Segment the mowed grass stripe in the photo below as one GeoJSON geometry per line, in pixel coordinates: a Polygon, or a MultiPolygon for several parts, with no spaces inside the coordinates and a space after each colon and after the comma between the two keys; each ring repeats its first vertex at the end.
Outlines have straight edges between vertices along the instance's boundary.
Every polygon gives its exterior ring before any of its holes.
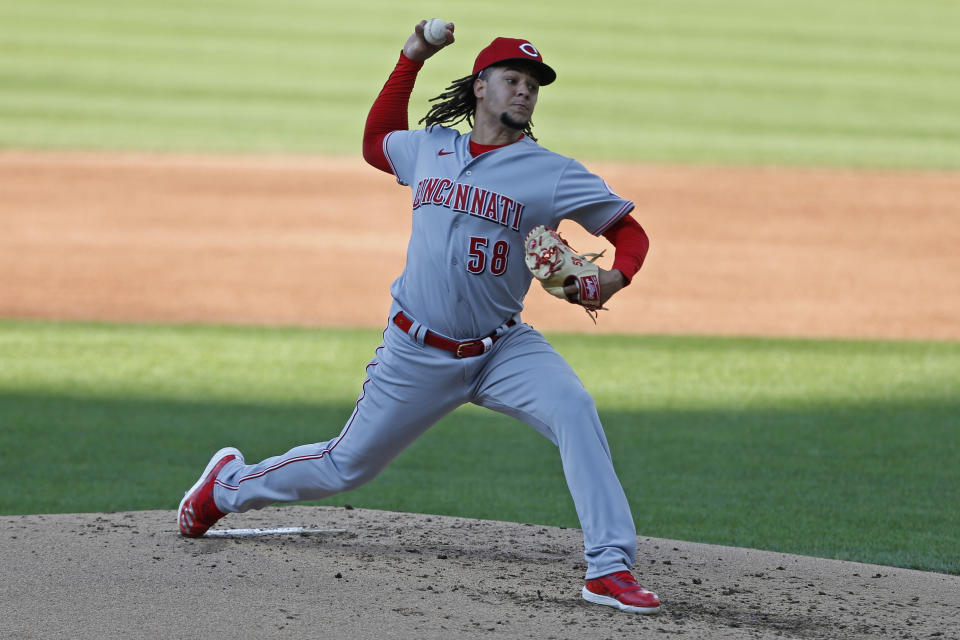
{"type": "MultiPolygon", "coordinates": [[[[641,131],[567,132],[561,141],[550,133],[574,124],[573,120],[551,122],[551,127],[542,126],[538,133],[541,142],[566,155],[588,147],[601,151],[602,158],[627,162],[671,163],[708,162],[722,157],[725,164],[755,165],[840,166],[846,167],[915,169],[919,167],[953,167],[956,160],[957,142],[951,138],[920,141],[912,137],[873,136],[839,137],[828,133],[815,136],[805,132],[767,133],[750,130],[729,129],[722,131],[693,123],[681,131],[666,125],[648,128],[641,131]],[[871,161],[870,153],[875,158],[884,158],[883,162],[871,161]]],[[[596,114],[597,119],[605,119],[606,112],[596,114]]]]}
{"type": "MultiPolygon", "coordinates": [[[[323,400],[354,402],[364,375],[364,368],[381,339],[381,330],[322,330],[236,327],[39,322],[0,320],[0,354],[10,365],[0,369],[0,388],[10,391],[97,394],[157,399],[241,401],[248,398],[263,403],[313,402],[321,391],[323,400]]],[[[602,407],[621,410],[806,410],[829,406],[893,403],[944,403],[957,400],[957,373],[960,369],[960,342],[914,341],[875,341],[555,334],[550,339],[577,368],[602,407]]]]}
{"type": "MultiPolygon", "coordinates": [[[[264,119],[256,121],[239,121],[224,115],[213,132],[208,122],[194,119],[163,119],[162,123],[167,133],[164,138],[152,138],[137,145],[137,151],[180,152],[191,147],[191,142],[202,137],[221,151],[240,153],[254,152],[284,154],[312,154],[315,150],[316,129],[294,123],[278,123],[264,119]],[[278,133],[290,136],[291,141],[278,141],[278,133]],[[242,145],[236,141],[241,135],[247,138],[242,145]]],[[[0,137],[31,136],[31,149],[59,150],[65,147],[101,150],[107,152],[126,148],[124,143],[137,136],[144,126],[157,126],[147,118],[131,117],[116,123],[107,131],[96,126],[103,117],[99,115],[91,117],[89,127],[75,127],[76,117],[71,114],[59,121],[48,116],[35,117],[25,116],[14,121],[0,118],[0,137]],[[71,126],[68,132],[55,131],[58,126],[71,126]]],[[[334,118],[328,118],[325,127],[352,126],[353,122],[341,122],[334,118]]],[[[347,149],[345,153],[359,153],[359,144],[354,148],[347,149]]]]}
{"type": "MultiPolygon", "coordinates": [[[[538,7],[516,7],[518,16],[528,15],[537,19],[528,28],[555,34],[541,37],[567,42],[572,50],[586,43],[619,51],[639,51],[653,43],[679,51],[689,49],[690,43],[713,41],[721,48],[755,42],[773,57],[786,45],[803,45],[807,57],[830,57],[838,40],[852,50],[875,49],[872,53],[886,54],[891,58],[910,57],[929,49],[949,53],[956,51],[954,20],[960,20],[960,11],[954,3],[933,1],[910,3],[852,2],[848,3],[812,2],[799,6],[781,1],[727,2],[718,7],[716,2],[631,2],[623,0],[598,4],[585,16],[580,2],[555,2],[548,16],[538,7]]],[[[282,36],[284,40],[323,37],[321,44],[395,35],[397,27],[389,21],[399,16],[415,14],[413,9],[379,13],[383,17],[358,23],[350,11],[339,11],[323,2],[264,2],[148,3],[45,0],[41,3],[0,6],[0,14],[21,33],[33,27],[39,32],[64,30],[63,37],[78,37],[80,33],[123,38],[126,33],[143,36],[158,32],[218,39],[231,35],[256,41],[266,36],[282,36]]],[[[487,16],[480,10],[478,18],[461,24],[461,31],[477,23],[487,30],[489,23],[498,24],[504,2],[488,2],[487,16]]],[[[392,3],[364,3],[384,10],[392,3]]]]}
{"type": "MultiPolygon", "coordinates": [[[[681,61],[694,69],[725,67],[731,68],[808,69],[813,72],[870,71],[879,76],[893,71],[924,76],[943,76],[960,71],[954,32],[946,32],[942,42],[931,40],[928,33],[919,41],[913,28],[907,26],[903,39],[886,39],[847,30],[811,36],[817,27],[809,26],[777,33],[767,29],[737,33],[728,28],[715,31],[692,29],[690,24],[649,27],[649,32],[638,36],[636,26],[622,21],[593,30],[574,31],[564,40],[570,47],[553,55],[568,56],[563,69],[592,68],[603,79],[644,69],[643,60],[668,57],[672,61],[681,61]],[[607,62],[626,58],[640,63],[621,67],[607,62]],[[569,54],[584,47],[592,52],[588,58],[569,54]]],[[[60,23],[43,21],[18,25],[0,38],[0,43],[28,56],[37,51],[80,53],[95,49],[111,56],[119,51],[145,54],[202,53],[232,56],[247,54],[251,60],[267,64],[260,54],[283,56],[321,50],[315,38],[323,37],[323,50],[352,45],[373,35],[356,25],[335,31],[319,26],[304,25],[301,21],[277,23],[276,28],[266,28],[261,21],[251,21],[251,30],[225,29],[230,24],[218,24],[218,28],[194,34],[177,22],[165,31],[156,23],[106,24],[78,32],[71,18],[60,23]]],[[[350,51],[350,59],[337,61],[356,67],[358,61],[387,64],[376,54],[363,55],[370,47],[350,51]]]]}
{"type": "Polygon", "coordinates": [[[239,113],[258,102],[275,104],[277,108],[316,113],[318,109],[338,104],[352,107],[357,100],[369,94],[369,88],[361,86],[349,87],[332,94],[321,86],[278,82],[270,87],[257,82],[221,79],[212,84],[198,78],[169,79],[168,83],[159,83],[132,75],[128,79],[112,76],[86,80],[73,77],[65,78],[54,87],[29,76],[11,77],[0,72],[0,79],[9,86],[18,88],[17,94],[10,96],[3,106],[14,108],[18,105],[32,106],[42,104],[67,108],[66,99],[71,98],[70,107],[77,106],[79,111],[88,111],[99,103],[108,106],[118,103],[130,108],[155,109],[160,106],[171,111],[203,110],[208,104],[231,104],[235,100],[242,101],[232,107],[239,113]],[[172,88],[177,90],[176,99],[171,99],[169,92],[172,88]]]}

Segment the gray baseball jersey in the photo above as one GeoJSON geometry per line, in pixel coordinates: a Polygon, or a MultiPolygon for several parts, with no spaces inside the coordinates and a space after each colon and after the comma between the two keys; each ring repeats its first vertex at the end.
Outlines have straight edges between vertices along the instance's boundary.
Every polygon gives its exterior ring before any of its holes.
{"type": "MultiPolygon", "coordinates": [[[[411,187],[413,220],[405,270],[391,287],[393,301],[383,342],[367,366],[367,376],[352,414],[338,436],[327,441],[304,445],[251,466],[238,459],[227,464],[215,480],[214,500],[222,512],[239,512],[273,503],[322,498],[359,486],[375,477],[384,466],[438,420],[464,403],[474,403],[525,421],[558,447],[567,483],[583,530],[588,580],[632,567],[636,549],[636,534],[629,505],[615,473],[606,440],[593,400],[575,373],[540,333],[517,319],[532,278],[524,263],[524,236],[539,223],[554,227],[564,218],[571,218],[598,235],[632,209],[632,204],[613,193],[605,183],[574,160],[552,153],[527,138],[473,158],[469,150],[469,136],[439,126],[424,130],[392,132],[384,141],[384,150],[399,182],[411,187]],[[424,329],[455,339],[481,338],[496,329],[498,338],[482,356],[463,358],[425,343],[424,329]],[[406,332],[392,321],[400,311],[413,322],[406,332]]],[[[504,478],[504,490],[523,490],[504,478]]]]}
{"type": "Polygon", "coordinates": [[[393,132],[384,139],[384,152],[400,184],[410,185],[413,196],[413,225],[404,272],[390,290],[401,307],[433,330],[455,338],[469,338],[484,335],[520,311],[533,276],[524,263],[523,239],[533,227],[542,224],[555,229],[563,218],[570,218],[597,236],[634,208],[632,203],[619,197],[599,178],[577,161],[552,152],[526,137],[512,144],[472,158],[469,147],[469,134],[437,126],[419,130],[393,132]]]}

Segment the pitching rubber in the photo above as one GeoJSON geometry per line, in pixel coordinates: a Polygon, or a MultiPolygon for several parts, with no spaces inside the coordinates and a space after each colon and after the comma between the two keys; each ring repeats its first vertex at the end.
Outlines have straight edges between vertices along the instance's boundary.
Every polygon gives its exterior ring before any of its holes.
{"type": "Polygon", "coordinates": [[[597,604],[614,607],[626,612],[641,614],[655,614],[660,611],[660,607],[637,607],[623,604],[615,598],[593,593],[584,586],[582,590],[582,596],[585,600],[597,604]]]}
{"type": "Polygon", "coordinates": [[[231,447],[227,447],[219,450],[212,456],[206,467],[198,479],[191,488],[186,491],[178,507],[178,523],[179,521],[179,514],[182,513],[183,507],[188,497],[202,485],[213,468],[226,456],[233,455],[242,462],[244,459],[242,454],[238,449],[231,447]]]}

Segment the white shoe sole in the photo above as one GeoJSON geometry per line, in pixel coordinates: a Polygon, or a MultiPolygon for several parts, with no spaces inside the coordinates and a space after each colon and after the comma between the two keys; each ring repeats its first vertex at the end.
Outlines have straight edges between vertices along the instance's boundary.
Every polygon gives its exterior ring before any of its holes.
{"type": "Polygon", "coordinates": [[[242,462],[244,462],[243,456],[238,449],[231,447],[226,447],[216,452],[212,457],[204,470],[198,479],[191,488],[186,491],[183,498],[180,503],[178,509],[177,521],[179,530],[180,513],[181,514],[185,503],[188,497],[202,485],[213,468],[226,456],[233,455],[242,462]]]}
{"type": "Polygon", "coordinates": [[[655,614],[660,611],[660,607],[637,607],[623,604],[615,598],[593,593],[584,586],[582,590],[582,598],[592,603],[613,607],[626,612],[641,614],[655,614]]]}

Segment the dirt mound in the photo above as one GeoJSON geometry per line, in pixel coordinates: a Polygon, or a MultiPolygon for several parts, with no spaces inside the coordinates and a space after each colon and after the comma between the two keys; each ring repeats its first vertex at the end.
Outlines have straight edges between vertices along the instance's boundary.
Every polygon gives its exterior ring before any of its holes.
{"type": "Polygon", "coordinates": [[[177,534],[174,510],[100,514],[6,516],[0,518],[4,579],[0,584],[4,623],[0,635],[11,638],[343,638],[567,638],[660,637],[663,633],[690,638],[957,638],[960,627],[960,577],[774,553],[640,537],[636,574],[663,598],[664,608],[659,616],[637,616],[586,603],[579,596],[584,568],[580,530],[346,508],[290,506],[228,516],[218,528],[270,528],[292,526],[344,532],[229,538],[186,539],[177,534]]]}

